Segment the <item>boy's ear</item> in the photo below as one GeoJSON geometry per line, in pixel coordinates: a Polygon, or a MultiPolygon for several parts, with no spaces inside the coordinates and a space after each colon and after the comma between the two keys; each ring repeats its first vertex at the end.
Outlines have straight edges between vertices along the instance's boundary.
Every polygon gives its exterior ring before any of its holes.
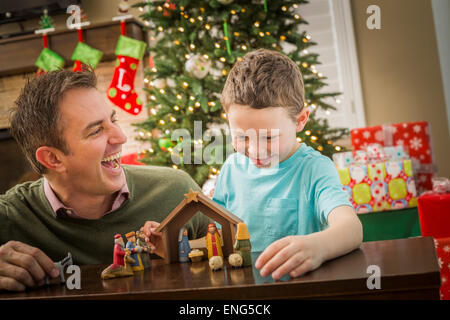
{"type": "Polygon", "coordinates": [[[297,117],[297,125],[296,130],[297,132],[301,132],[304,128],[309,118],[310,111],[309,108],[305,107],[299,114],[297,117]]]}
{"type": "Polygon", "coordinates": [[[40,146],[36,151],[35,155],[38,162],[51,171],[62,172],[66,170],[64,163],[60,160],[62,160],[62,155],[63,153],[59,150],[55,148],[46,146],[40,146]]]}

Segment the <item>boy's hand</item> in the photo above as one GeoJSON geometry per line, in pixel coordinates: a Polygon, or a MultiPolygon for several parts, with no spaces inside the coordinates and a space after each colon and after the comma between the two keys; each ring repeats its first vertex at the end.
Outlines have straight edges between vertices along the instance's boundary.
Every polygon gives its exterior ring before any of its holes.
{"type": "Polygon", "coordinates": [[[273,280],[277,280],[287,274],[294,278],[304,274],[305,273],[314,270],[320,266],[324,261],[325,256],[321,249],[320,243],[310,235],[308,236],[288,236],[278,240],[269,245],[258,258],[255,263],[255,267],[262,270],[260,272],[261,276],[265,277],[272,273],[273,280]]]}
{"type": "Polygon", "coordinates": [[[160,224],[160,223],[153,221],[147,221],[144,225],[140,230],[144,232],[145,236],[145,240],[151,251],[151,253],[157,254],[159,256],[163,258],[165,257],[165,253],[162,240],[161,238],[162,234],[161,232],[157,232],[155,231],[160,224]]]}

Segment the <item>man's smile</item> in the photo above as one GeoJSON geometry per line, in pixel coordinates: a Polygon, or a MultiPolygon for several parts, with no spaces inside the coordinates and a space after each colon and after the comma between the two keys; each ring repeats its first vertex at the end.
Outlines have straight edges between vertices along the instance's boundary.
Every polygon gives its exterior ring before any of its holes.
{"type": "Polygon", "coordinates": [[[109,171],[115,174],[120,173],[121,169],[120,161],[121,153],[122,152],[118,152],[114,154],[113,154],[102,159],[101,163],[102,167],[106,168],[109,171]]]}

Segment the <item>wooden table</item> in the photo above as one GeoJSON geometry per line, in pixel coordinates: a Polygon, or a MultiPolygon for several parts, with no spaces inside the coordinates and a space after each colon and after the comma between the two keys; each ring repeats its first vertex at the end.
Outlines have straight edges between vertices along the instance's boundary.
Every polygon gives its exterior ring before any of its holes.
{"type": "MultiPolygon", "coordinates": [[[[195,263],[174,263],[166,266],[161,260],[152,260],[151,270],[137,273],[133,277],[104,280],[100,280],[100,273],[107,265],[91,265],[81,266],[81,289],[69,290],[66,286],[57,284],[20,293],[0,292],[0,299],[184,299],[296,299],[300,298],[315,299],[439,299],[440,276],[434,244],[432,237],[414,238],[363,243],[361,248],[341,257],[324,263],[320,268],[299,278],[291,279],[287,276],[276,282],[270,277],[262,278],[254,267],[232,269],[227,262],[223,270],[212,272],[206,260],[195,263]],[[379,266],[381,273],[380,283],[381,289],[368,290],[367,283],[367,267],[371,265],[379,266]]],[[[254,253],[252,262],[255,262],[258,254],[254,253]]]]}

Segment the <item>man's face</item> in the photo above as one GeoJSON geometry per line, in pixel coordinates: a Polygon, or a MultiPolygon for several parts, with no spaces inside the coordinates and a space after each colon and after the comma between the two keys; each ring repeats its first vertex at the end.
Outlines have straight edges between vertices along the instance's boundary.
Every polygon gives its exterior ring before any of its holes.
{"type": "Polygon", "coordinates": [[[262,109],[255,109],[248,106],[234,104],[229,107],[227,116],[231,131],[233,141],[233,145],[236,151],[247,156],[256,167],[263,168],[270,168],[285,160],[294,153],[298,146],[296,138],[297,126],[295,122],[290,118],[286,110],[280,107],[270,107],[262,109]]]}
{"type": "Polygon", "coordinates": [[[120,163],[122,145],[128,140],[118,125],[115,113],[107,104],[103,96],[97,89],[73,89],[66,92],[60,102],[60,112],[61,116],[60,123],[63,129],[63,135],[69,150],[69,155],[62,155],[67,183],[78,192],[94,195],[109,195],[121,189],[126,182],[125,176],[120,163]]]}

